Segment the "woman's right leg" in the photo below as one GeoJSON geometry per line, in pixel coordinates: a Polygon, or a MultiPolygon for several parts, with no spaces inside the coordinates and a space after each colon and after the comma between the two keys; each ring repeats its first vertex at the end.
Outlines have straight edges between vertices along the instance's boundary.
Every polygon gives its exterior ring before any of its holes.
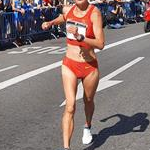
{"type": "Polygon", "coordinates": [[[72,135],[74,127],[74,119],[75,107],[75,103],[77,88],[77,78],[73,72],[67,67],[64,65],[62,65],[62,77],[64,89],[66,99],[66,103],[65,110],[63,115],[62,122],[63,136],[64,148],[70,148],[70,142],[72,135]]]}

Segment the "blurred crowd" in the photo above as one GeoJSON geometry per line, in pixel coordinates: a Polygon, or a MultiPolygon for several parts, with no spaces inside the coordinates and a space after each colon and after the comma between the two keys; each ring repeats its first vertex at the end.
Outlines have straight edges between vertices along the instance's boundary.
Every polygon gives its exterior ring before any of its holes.
{"type": "Polygon", "coordinates": [[[139,22],[144,21],[144,13],[147,8],[148,7],[150,3],[149,1],[141,0],[108,0],[110,1],[104,0],[96,0],[90,3],[93,3],[101,10],[103,17],[104,28],[107,25],[108,28],[115,28],[115,29],[124,27],[125,24],[131,23],[135,23],[139,22]]]}
{"type": "Polygon", "coordinates": [[[62,4],[61,0],[0,0],[0,40],[7,40],[10,38],[15,38],[15,41],[17,45],[22,45],[22,43],[21,36],[24,35],[30,34],[34,32],[40,32],[41,30],[41,25],[43,21],[45,21],[53,19],[60,13],[59,10],[59,8],[62,4]]]}
{"type": "MultiPolygon", "coordinates": [[[[70,5],[74,4],[74,0],[0,0],[0,43],[4,43],[10,41],[14,43],[18,46],[23,45],[22,41],[25,39],[29,39],[30,41],[31,36],[36,33],[36,34],[43,33],[41,26],[42,22],[45,21],[51,20],[55,18],[61,13],[63,4],[64,5],[70,5]]],[[[101,11],[103,18],[103,27],[113,28],[116,29],[124,27],[125,24],[130,23],[135,23],[143,21],[143,16],[146,9],[150,5],[150,1],[148,0],[94,0],[89,2],[94,5],[101,11]]],[[[59,31],[65,32],[64,31],[64,27],[63,29],[59,26],[54,26],[53,28],[52,26],[51,34],[55,36],[57,38],[59,35],[59,31]]]]}

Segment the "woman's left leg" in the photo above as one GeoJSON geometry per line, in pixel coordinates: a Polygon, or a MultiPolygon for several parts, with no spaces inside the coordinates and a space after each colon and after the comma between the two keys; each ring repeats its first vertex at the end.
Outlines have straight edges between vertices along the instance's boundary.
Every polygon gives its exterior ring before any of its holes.
{"type": "Polygon", "coordinates": [[[86,120],[85,124],[87,127],[91,126],[91,123],[94,110],[94,97],[99,81],[99,76],[100,74],[98,69],[97,69],[91,73],[86,77],[82,80],[84,91],[84,96],[83,98],[85,106],[85,112],[86,120]]]}
{"type": "Polygon", "coordinates": [[[87,144],[91,143],[92,139],[92,135],[90,130],[91,124],[92,119],[94,111],[94,97],[99,81],[99,70],[97,69],[91,73],[86,77],[82,80],[84,91],[84,96],[83,98],[85,106],[85,117],[86,115],[85,127],[83,131],[83,135],[82,140],[83,144],[87,144]]]}

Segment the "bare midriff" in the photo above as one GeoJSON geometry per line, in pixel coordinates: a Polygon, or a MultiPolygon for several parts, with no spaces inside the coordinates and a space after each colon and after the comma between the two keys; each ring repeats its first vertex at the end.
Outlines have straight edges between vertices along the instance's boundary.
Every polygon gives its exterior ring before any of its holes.
{"type": "Polygon", "coordinates": [[[73,45],[67,44],[67,49],[66,56],[76,61],[81,62],[89,62],[95,59],[96,59],[96,54],[94,53],[94,49],[86,49],[83,47],[73,45]]]}

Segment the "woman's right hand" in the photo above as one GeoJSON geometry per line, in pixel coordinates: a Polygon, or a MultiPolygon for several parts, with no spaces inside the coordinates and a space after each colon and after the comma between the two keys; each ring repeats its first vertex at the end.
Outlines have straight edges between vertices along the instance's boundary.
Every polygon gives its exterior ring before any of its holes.
{"type": "Polygon", "coordinates": [[[52,23],[50,22],[46,22],[42,23],[42,29],[44,30],[48,30],[52,25],[52,23]]]}

